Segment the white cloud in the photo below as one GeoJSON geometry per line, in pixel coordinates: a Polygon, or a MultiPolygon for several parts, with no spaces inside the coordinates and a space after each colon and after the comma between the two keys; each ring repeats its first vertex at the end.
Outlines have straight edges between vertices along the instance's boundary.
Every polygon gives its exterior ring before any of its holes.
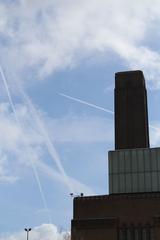
{"type": "MultiPolygon", "coordinates": [[[[69,190],[75,194],[78,194],[78,196],[81,192],[85,194],[83,195],[93,195],[95,194],[92,188],[91,188],[84,183],[81,182],[69,176],[67,176],[69,183],[71,186],[71,188],[69,190]]],[[[61,183],[65,186],[66,186],[66,179],[58,172],[54,169],[53,169],[41,161],[39,161],[37,166],[40,172],[41,172],[47,176],[55,181],[55,180],[61,183]]]]}
{"type": "MultiPolygon", "coordinates": [[[[15,106],[16,111],[20,125],[16,121],[14,115],[11,111],[9,105],[6,103],[0,103],[0,144],[1,148],[0,157],[0,181],[7,182],[13,182],[18,179],[19,176],[17,170],[25,165],[25,166],[29,167],[33,167],[33,165],[44,175],[55,181],[55,180],[63,185],[68,187],[70,191],[77,192],[77,188],[78,190],[87,194],[93,194],[93,191],[89,187],[75,179],[74,179],[66,174],[61,163],[61,159],[56,150],[49,139],[48,133],[43,130],[41,124],[48,125],[46,121],[48,121],[42,113],[38,118],[33,112],[29,110],[27,106],[20,104],[15,106]],[[48,150],[56,164],[57,167],[52,167],[47,164],[44,159],[46,158],[46,147],[48,147],[48,150]]],[[[72,133],[64,129],[69,127],[64,123],[64,119],[59,121],[56,118],[55,123],[52,119],[52,125],[53,129],[49,128],[47,132],[52,132],[55,138],[54,139],[58,141],[62,141],[67,140],[71,141],[72,136],[70,135],[76,133],[76,128],[83,127],[78,125],[78,120],[70,129],[70,131],[72,127],[72,133]],[[54,129],[60,130],[60,125],[63,121],[63,126],[64,136],[58,134],[58,132],[54,135],[54,129]]],[[[92,128],[91,126],[89,132],[90,134],[92,129],[96,135],[97,130],[97,139],[99,142],[98,129],[93,128],[98,126],[91,124],[92,128]]],[[[80,140],[85,142],[86,136],[81,133],[80,140]]],[[[86,124],[82,124],[84,128],[89,126],[86,120],[86,124]]],[[[90,137],[90,141],[92,141],[91,136],[90,137]]],[[[94,135],[94,142],[96,138],[94,135]]],[[[85,128],[83,131],[85,134],[85,128]]],[[[87,142],[89,139],[87,136],[87,142]]]]}
{"type": "MultiPolygon", "coordinates": [[[[43,224],[39,226],[32,229],[33,230],[29,233],[32,240],[37,240],[41,239],[46,240],[70,240],[70,236],[69,232],[65,231],[61,232],[59,232],[56,226],[52,224],[43,224]]],[[[21,231],[12,234],[0,235],[0,240],[21,240],[26,238],[26,233],[25,231],[21,231]]]]}
{"type": "Polygon", "coordinates": [[[150,48],[147,44],[146,38],[151,34],[153,39],[156,36],[160,21],[160,4],[159,0],[150,1],[152,0],[132,1],[124,0],[120,1],[114,0],[68,0],[66,5],[66,0],[54,0],[40,1],[34,0],[30,1],[26,0],[19,0],[8,4],[5,2],[0,2],[0,24],[1,44],[0,48],[1,52],[1,60],[4,66],[12,78],[19,75],[21,80],[26,80],[24,73],[28,69],[32,69],[36,76],[44,78],[55,71],[59,70],[66,67],[72,67],[84,58],[102,53],[108,55],[108,50],[112,50],[122,58],[130,68],[142,68],[155,87],[159,87],[159,81],[154,78],[159,79],[160,59],[160,53],[150,48]]]}
{"type": "Polygon", "coordinates": [[[1,151],[0,154],[0,183],[13,183],[18,180],[18,177],[13,175],[11,172],[11,170],[9,166],[9,162],[7,157],[7,153],[6,155],[5,153],[1,151]]]}

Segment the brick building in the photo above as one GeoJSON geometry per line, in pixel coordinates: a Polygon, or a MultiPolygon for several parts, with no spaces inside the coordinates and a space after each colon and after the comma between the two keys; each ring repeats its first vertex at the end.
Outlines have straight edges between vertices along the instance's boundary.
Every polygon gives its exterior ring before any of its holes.
{"type": "Polygon", "coordinates": [[[139,71],[124,72],[116,73],[115,82],[115,150],[108,153],[109,169],[109,195],[99,196],[83,196],[74,198],[74,204],[72,225],[71,229],[72,235],[72,240],[156,240],[160,239],[160,148],[149,148],[149,141],[148,118],[147,99],[147,95],[143,73],[139,71]]]}

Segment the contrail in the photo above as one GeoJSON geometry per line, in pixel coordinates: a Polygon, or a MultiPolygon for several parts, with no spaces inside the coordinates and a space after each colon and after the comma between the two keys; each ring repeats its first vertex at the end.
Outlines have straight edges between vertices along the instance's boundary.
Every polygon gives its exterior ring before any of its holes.
{"type": "MultiPolygon", "coordinates": [[[[108,113],[112,115],[114,115],[114,112],[110,110],[99,106],[91,103],[89,102],[87,102],[78,98],[73,97],[62,93],[59,93],[59,95],[71,100],[84,104],[93,108],[95,108],[108,113]]],[[[149,127],[152,129],[156,131],[160,131],[160,128],[158,128],[150,124],[149,123],[149,127]]]]}
{"type": "Polygon", "coordinates": [[[108,113],[113,115],[114,113],[114,112],[110,110],[99,106],[85,101],[78,98],[72,97],[68,95],[61,93],[58,94],[60,95],[71,100],[84,104],[89,106],[93,108],[95,108],[108,113]]]}
{"type": "Polygon", "coordinates": [[[60,157],[53,144],[48,134],[42,119],[40,117],[38,113],[30,99],[23,90],[19,88],[19,90],[23,97],[31,113],[34,117],[39,128],[45,140],[45,144],[52,159],[56,164],[59,170],[59,171],[64,179],[66,184],[71,192],[73,192],[73,189],[68,176],[65,171],[61,162],[61,161],[60,157]]]}
{"type": "MultiPolygon", "coordinates": [[[[4,72],[1,65],[0,66],[0,74],[6,90],[9,102],[11,106],[13,112],[15,116],[15,118],[21,130],[23,130],[21,123],[19,120],[16,109],[13,102],[11,94],[9,88],[6,77],[5,76],[4,72]]],[[[48,213],[49,211],[46,200],[42,187],[38,173],[35,165],[30,156],[29,155],[29,159],[31,163],[31,164],[34,174],[39,190],[40,194],[45,210],[47,210],[48,213]]],[[[51,222],[51,218],[49,216],[49,222],[51,222]]],[[[27,153],[29,152],[27,151],[26,151],[27,153]]]]}
{"type": "Polygon", "coordinates": [[[35,176],[35,180],[36,179],[39,190],[42,200],[44,207],[44,208],[46,211],[48,215],[48,222],[51,223],[52,223],[52,221],[51,217],[49,213],[49,209],[47,203],[43,190],[40,180],[36,167],[34,163],[33,162],[32,160],[31,162],[32,168],[35,176]]]}
{"type": "Polygon", "coordinates": [[[9,88],[7,82],[4,72],[1,65],[0,66],[0,72],[2,79],[3,83],[5,87],[9,102],[11,106],[13,112],[15,116],[17,123],[20,125],[19,119],[18,119],[16,110],[11,96],[9,88]]]}

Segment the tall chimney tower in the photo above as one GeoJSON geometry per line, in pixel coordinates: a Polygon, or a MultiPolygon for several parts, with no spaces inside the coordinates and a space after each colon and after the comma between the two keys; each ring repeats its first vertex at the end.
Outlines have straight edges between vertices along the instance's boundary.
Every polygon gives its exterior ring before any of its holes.
{"type": "Polygon", "coordinates": [[[145,148],[149,148],[149,136],[148,121],[147,98],[147,94],[145,84],[145,80],[142,71],[129,71],[125,72],[119,72],[115,74],[115,149],[124,149],[145,148]]]}

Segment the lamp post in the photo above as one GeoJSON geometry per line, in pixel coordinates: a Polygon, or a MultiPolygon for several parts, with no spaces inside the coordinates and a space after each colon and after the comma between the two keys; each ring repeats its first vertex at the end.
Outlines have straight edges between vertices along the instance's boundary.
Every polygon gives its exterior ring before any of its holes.
{"type": "Polygon", "coordinates": [[[29,232],[33,229],[30,228],[26,229],[28,228],[23,229],[27,232],[27,240],[29,240],[29,232]]]}

